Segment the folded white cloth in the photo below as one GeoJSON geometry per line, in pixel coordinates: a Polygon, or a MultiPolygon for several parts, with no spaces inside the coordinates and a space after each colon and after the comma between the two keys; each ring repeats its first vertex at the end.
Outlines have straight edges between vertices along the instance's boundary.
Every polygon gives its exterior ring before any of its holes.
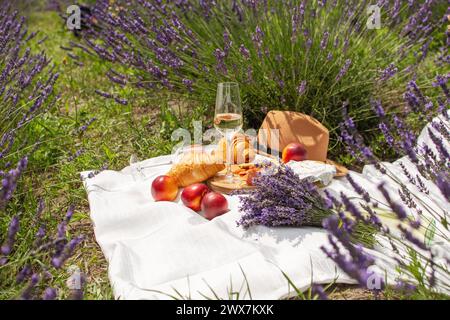
{"type": "MultiPolygon", "coordinates": [[[[287,275],[299,290],[306,290],[312,282],[319,283],[354,283],[352,279],[338,269],[334,262],[327,258],[321,250],[320,246],[328,246],[326,231],[318,228],[296,228],[284,227],[270,228],[262,226],[252,227],[246,231],[235,225],[240,216],[237,196],[227,196],[230,209],[228,213],[209,221],[181,204],[179,200],[172,202],[153,202],[150,190],[152,180],[159,175],[165,174],[170,168],[171,156],[163,156],[138,163],[141,173],[136,173],[136,166],[126,168],[119,172],[105,171],[92,178],[88,178],[89,171],[82,174],[89,201],[92,219],[96,238],[109,264],[109,276],[116,299],[218,298],[247,299],[277,299],[287,296],[294,291],[283,274],[287,275]]],[[[361,174],[350,172],[355,180],[365,187],[372,196],[381,199],[377,186],[380,181],[389,179],[367,165],[361,174]]],[[[334,179],[327,189],[337,195],[341,192],[354,194],[346,178],[334,179]]],[[[390,253],[379,247],[379,252],[372,252],[383,263],[382,257],[388,257],[390,253]]],[[[397,161],[390,165],[398,177],[403,176],[397,161]]],[[[442,204],[442,195],[430,186],[431,191],[442,204]]],[[[421,134],[421,141],[427,142],[428,136],[421,134]]],[[[388,269],[388,261],[383,266],[388,269]]],[[[404,158],[398,161],[408,161],[404,158]]]]}

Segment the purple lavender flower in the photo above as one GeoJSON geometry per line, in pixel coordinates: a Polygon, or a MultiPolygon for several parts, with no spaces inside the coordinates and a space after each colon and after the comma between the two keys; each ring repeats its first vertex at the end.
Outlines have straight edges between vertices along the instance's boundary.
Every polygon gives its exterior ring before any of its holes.
{"type": "Polygon", "coordinates": [[[254,33],[252,35],[252,40],[260,58],[262,57],[262,47],[264,34],[260,27],[258,26],[257,26],[254,33]]]}
{"type": "Polygon", "coordinates": [[[16,281],[17,283],[21,283],[25,281],[26,279],[32,275],[32,271],[30,266],[29,265],[25,265],[20,271],[17,275],[16,277],[16,281]]]}
{"type": "Polygon", "coordinates": [[[444,197],[447,201],[450,201],[450,174],[449,176],[448,172],[440,172],[437,174],[436,183],[436,184],[444,197]]]}
{"type": "Polygon", "coordinates": [[[65,246],[58,250],[51,260],[51,264],[57,269],[61,268],[64,263],[73,253],[76,247],[82,242],[84,238],[80,236],[69,241],[65,246]]]}
{"type": "Polygon", "coordinates": [[[346,177],[347,179],[350,183],[352,187],[355,191],[357,193],[368,203],[372,202],[371,201],[371,199],[369,193],[360,185],[353,179],[351,174],[348,174],[346,177]]]}
{"type": "Polygon", "coordinates": [[[56,299],[57,295],[57,290],[54,288],[49,288],[51,287],[44,289],[43,300],[52,300],[56,299]]]}
{"type": "Polygon", "coordinates": [[[447,83],[449,78],[450,78],[450,75],[448,76],[437,75],[436,77],[436,81],[432,83],[434,87],[441,87],[441,88],[445,95],[448,101],[450,100],[450,92],[447,87],[447,83]]]}
{"type": "Polygon", "coordinates": [[[408,218],[408,216],[406,212],[402,206],[396,202],[391,199],[391,197],[386,189],[384,185],[384,183],[378,184],[378,188],[387,202],[399,219],[400,220],[404,220],[408,218]]]}
{"type": "Polygon", "coordinates": [[[388,65],[388,67],[381,72],[380,80],[382,81],[386,81],[391,78],[398,72],[398,68],[393,64],[392,63],[388,65]]]}
{"type": "MultiPolygon", "coordinates": [[[[369,267],[374,264],[374,258],[366,253],[361,246],[353,244],[348,233],[344,231],[345,229],[340,226],[340,221],[337,216],[333,215],[323,221],[323,226],[330,232],[329,241],[333,249],[328,248],[324,246],[321,247],[322,251],[330,258],[346,273],[357,281],[363,287],[367,287],[369,278],[374,274],[369,271],[369,267]],[[343,253],[341,248],[337,244],[337,240],[345,248],[348,254],[343,253]]],[[[380,282],[381,286],[383,286],[382,280],[380,282]]]]}
{"type": "Polygon", "coordinates": [[[39,275],[35,273],[36,274],[32,274],[28,285],[22,293],[21,295],[21,299],[25,300],[29,300],[31,298],[32,292],[40,281],[41,279],[39,275]]]}
{"type": "Polygon", "coordinates": [[[216,70],[221,73],[223,74],[227,74],[228,72],[227,68],[225,64],[224,60],[226,56],[225,52],[219,49],[215,49],[214,55],[216,58],[217,65],[216,66],[216,70]]]}
{"type": "Polygon", "coordinates": [[[85,149],[83,148],[78,149],[74,154],[73,154],[68,157],[68,161],[71,162],[78,158],[83,154],[85,153],[85,149]]]}
{"type": "Polygon", "coordinates": [[[322,39],[320,43],[320,48],[323,50],[327,49],[326,48],[328,43],[329,33],[330,32],[326,31],[323,34],[322,39]]]}
{"type": "Polygon", "coordinates": [[[225,57],[226,55],[227,57],[230,50],[232,45],[232,41],[229,33],[225,31],[223,34],[224,42],[224,48],[223,52],[225,53],[225,57]]]}
{"type": "Polygon", "coordinates": [[[4,206],[11,198],[17,186],[18,179],[22,173],[26,168],[28,162],[28,158],[24,156],[18,163],[16,169],[10,170],[2,180],[2,187],[0,190],[0,207],[4,206]]]}
{"type": "Polygon", "coordinates": [[[351,64],[351,59],[347,59],[344,64],[344,65],[339,72],[335,79],[336,82],[340,81],[345,75],[349,69],[351,64]]]}
{"type": "Polygon", "coordinates": [[[128,100],[123,98],[118,97],[114,97],[114,100],[118,103],[122,105],[126,105],[128,104],[128,100]]]}
{"type": "Polygon", "coordinates": [[[250,52],[242,43],[239,48],[239,51],[246,61],[247,60],[250,58],[250,52]]]}
{"type": "Polygon", "coordinates": [[[93,117],[90,119],[83,125],[79,128],[78,132],[81,133],[85,132],[93,122],[94,122],[98,119],[95,117],[93,117]]]}
{"type": "Polygon", "coordinates": [[[303,95],[304,94],[306,90],[306,86],[307,84],[306,80],[302,80],[300,83],[300,84],[297,88],[297,92],[299,96],[303,95]]]}
{"type": "Polygon", "coordinates": [[[193,88],[192,90],[193,81],[189,79],[182,79],[182,83],[185,85],[189,92],[192,92],[193,88]]]}
{"type": "Polygon", "coordinates": [[[113,98],[113,95],[109,93],[104,92],[100,90],[96,89],[95,92],[96,93],[101,96],[102,96],[106,98],[113,98]]]}
{"type": "Polygon", "coordinates": [[[313,284],[312,288],[311,289],[311,294],[314,296],[319,296],[317,297],[321,300],[327,300],[329,299],[324,290],[322,286],[317,284],[313,284]]]}
{"type": "Polygon", "coordinates": [[[294,14],[293,12],[291,19],[292,27],[292,31],[291,42],[295,42],[297,38],[297,33],[301,28],[303,23],[305,11],[305,1],[302,1],[298,8],[296,6],[294,9],[294,14]]]}
{"type": "Polygon", "coordinates": [[[0,252],[5,256],[9,255],[11,253],[15,240],[16,235],[19,230],[19,218],[18,216],[14,216],[11,221],[8,228],[7,237],[4,243],[1,247],[0,252]]]}
{"type": "Polygon", "coordinates": [[[400,0],[395,0],[394,2],[394,6],[392,11],[391,14],[392,18],[394,19],[398,17],[400,9],[400,0]]]}

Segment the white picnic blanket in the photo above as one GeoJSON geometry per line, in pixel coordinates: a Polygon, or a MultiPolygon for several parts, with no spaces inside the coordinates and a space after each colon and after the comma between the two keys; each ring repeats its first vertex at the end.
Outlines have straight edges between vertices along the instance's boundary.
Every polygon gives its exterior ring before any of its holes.
{"type": "MultiPolygon", "coordinates": [[[[235,225],[240,216],[237,196],[227,196],[230,209],[228,213],[209,221],[181,204],[179,200],[175,202],[153,202],[150,190],[152,180],[170,169],[171,156],[163,156],[144,161],[139,164],[145,177],[136,174],[134,168],[128,167],[120,171],[105,171],[92,178],[87,178],[89,171],[82,174],[89,201],[91,214],[96,238],[109,264],[109,277],[116,299],[161,299],[182,298],[203,299],[207,298],[240,299],[279,299],[295,292],[285,276],[300,290],[305,290],[313,283],[353,283],[352,279],[337,268],[333,261],[327,258],[319,248],[323,245],[328,246],[326,230],[311,227],[297,228],[284,227],[272,228],[257,226],[246,231],[235,225]]],[[[374,196],[380,196],[376,187],[383,177],[369,166],[365,166],[362,174],[351,172],[352,176],[374,196]]],[[[334,179],[327,189],[337,194],[341,191],[352,194],[352,190],[345,178],[334,179]]],[[[397,161],[389,166],[401,177],[397,161]]],[[[431,189],[434,195],[442,204],[442,197],[438,190],[431,189]]],[[[420,137],[421,141],[430,141],[425,131],[420,137]]],[[[374,254],[381,257],[387,254],[381,252],[374,254]]]]}

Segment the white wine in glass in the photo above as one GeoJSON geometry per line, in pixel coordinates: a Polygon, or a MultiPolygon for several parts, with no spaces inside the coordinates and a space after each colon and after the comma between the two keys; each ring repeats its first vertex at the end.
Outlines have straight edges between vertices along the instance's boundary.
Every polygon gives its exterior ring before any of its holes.
{"type": "Polygon", "coordinates": [[[224,83],[219,83],[217,89],[215,110],[214,125],[217,130],[226,138],[227,148],[227,161],[226,165],[227,169],[225,179],[227,183],[237,183],[241,181],[239,179],[235,179],[231,170],[231,165],[233,161],[233,151],[231,147],[231,144],[233,136],[242,129],[243,121],[239,87],[238,83],[232,82],[226,82],[224,83]]]}

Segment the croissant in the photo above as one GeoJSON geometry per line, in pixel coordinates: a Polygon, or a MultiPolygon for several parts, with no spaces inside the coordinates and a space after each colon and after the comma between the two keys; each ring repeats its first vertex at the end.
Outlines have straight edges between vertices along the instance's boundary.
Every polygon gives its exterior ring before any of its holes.
{"type": "MultiPolygon", "coordinates": [[[[249,137],[243,134],[237,134],[233,136],[231,144],[233,152],[233,164],[249,163],[253,161],[255,157],[255,151],[252,145],[249,137]]],[[[218,146],[216,153],[216,157],[218,158],[220,162],[227,162],[227,150],[226,141],[224,138],[219,141],[218,146]]]]}
{"type": "Polygon", "coordinates": [[[208,179],[225,168],[224,164],[215,160],[217,159],[202,151],[191,151],[185,154],[184,154],[179,163],[173,165],[169,172],[166,174],[175,179],[179,187],[185,187],[192,184],[202,182],[208,179]]]}

